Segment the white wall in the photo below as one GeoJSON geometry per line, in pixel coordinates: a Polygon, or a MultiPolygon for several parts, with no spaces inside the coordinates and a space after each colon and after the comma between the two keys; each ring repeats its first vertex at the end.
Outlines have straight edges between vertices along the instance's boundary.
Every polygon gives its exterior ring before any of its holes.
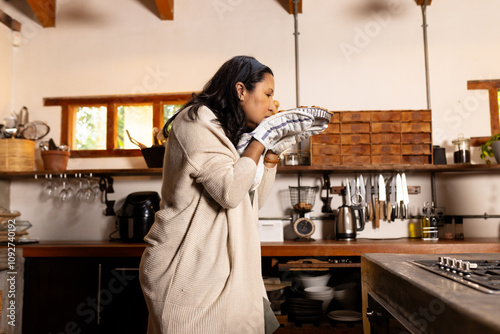
{"type": "MultiPolygon", "coordinates": [[[[175,1],[175,21],[162,21],[139,1],[59,0],[57,4],[56,27],[44,29],[34,20],[27,4],[1,2],[0,8],[23,24],[23,43],[16,51],[0,41],[0,60],[7,59],[13,70],[12,87],[13,97],[8,108],[0,108],[0,119],[25,105],[29,108],[31,119],[47,120],[52,128],[51,136],[57,141],[60,136],[60,108],[43,106],[43,97],[194,91],[199,89],[225,60],[237,54],[252,55],[271,67],[276,77],[276,98],[283,108],[295,107],[295,91],[293,18],[274,0],[232,1],[226,0],[200,1],[191,0],[175,1]]],[[[321,105],[332,110],[424,109],[426,104],[421,8],[412,0],[387,0],[388,8],[384,11],[375,12],[366,7],[367,0],[303,0],[303,14],[299,14],[300,105],[321,105]]],[[[466,0],[439,0],[428,7],[429,60],[434,144],[446,147],[450,164],[453,148],[450,141],[462,133],[467,137],[489,135],[489,111],[486,91],[467,91],[467,80],[500,79],[500,69],[497,65],[499,20],[494,16],[500,9],[499,1],[483,0],[480,5],[466,0]]],[[[106,239],[115,221],[102,215],[103,204],[63,205],[39,198],[43,181],[12,181],[10,208],[21,210],[23,219],[32,221],[31,235],[44,239],[106,239]]],[[[500,199],[485,194],[493,194],[500,179],[498,175],[471,176],[461,174],[457,177],[437,176],[438,205],[446,205],[449,214],[499,213],[500,199]]],[[[279,175],[271,198],[260,215],[275,217],[290,214],[286,199],[288,185],[297,185],[297,175],[279,175]]],[[[71,159],[69,168],[110,168],[146,167],[141,158],[129,159],[71,159]]],[[[122,200],[131,191],[160,189],[161,179],[157,178],[120,179],[115,180],[116,193],[110,199],[122,200]]],[[[466,236],[500,236],[499,219],[466,221],[466,236]]],[[[361,237],[395,237],[407,235],[408,222],[384,223],[377,232],[369,226],[361,237]]],[[[422,185],[422,194],[411,197],[413,212],[417,213],[423,202],[431,199],[429,175],[409,175],[409,185],[422,185]]],[[[332,229],[331,223],[321,222],[315,237],[328,237],[332,229]]],[[[302,184],[319,184],[322,176],[303,174],[302,184]]],[[[333,175],[332,184],[339,185],[342,178],[353,175],[333,175]]],[[[318,197],[313,215],[320,215],[321,202],[318,197]]],[[[473,150],[473,162],[480,163],[478,152],[473,150]]],[[[333,199],[333,207],[341,205],[341,198],[333,199]]],[[[5,39],[9,34],[1,30],[0,37],[5,39]]]]}
{"type": "Polygon", "coordinates": [[[11,109],[13,78],[14,60],[14,49],[11,44],[11,30],[4,25],[0,25],[0,73],[1,71],[0,80],[0,111],[1,119],[10,115],[13,110],[11,109]]]}

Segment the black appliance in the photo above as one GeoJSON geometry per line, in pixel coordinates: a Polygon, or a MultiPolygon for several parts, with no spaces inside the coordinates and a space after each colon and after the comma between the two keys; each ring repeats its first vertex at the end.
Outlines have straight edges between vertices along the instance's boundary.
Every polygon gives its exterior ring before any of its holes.
{"type": "Polygon", "coordinates": [[[128,195],[119,214],[117,216],[117,222],[120,239],[126,242],[144,242],[144,239],[155,220],[155,213],[159,210],[160,198],[157,192],[136,192],[128,195]]]}

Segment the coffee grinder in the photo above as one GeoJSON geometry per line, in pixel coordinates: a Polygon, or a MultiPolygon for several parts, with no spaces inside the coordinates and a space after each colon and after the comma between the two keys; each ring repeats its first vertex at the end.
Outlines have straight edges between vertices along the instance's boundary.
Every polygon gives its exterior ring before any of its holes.
{"type": "Polygon", "coordinates": [[[294,241],[315,241],[311,237],[315,230],[315,226],[313,222],[310,218],[310,213],[312,210],[319,187],[304,186],[294,187],[290,186],[289,188],[291,204],[293,208],[292,223],[294,231],[298,236],[294,241]]]}

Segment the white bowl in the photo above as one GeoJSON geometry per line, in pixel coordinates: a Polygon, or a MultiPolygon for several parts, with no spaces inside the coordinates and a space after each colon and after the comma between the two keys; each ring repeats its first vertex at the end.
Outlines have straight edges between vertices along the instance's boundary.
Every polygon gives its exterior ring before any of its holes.
{"type": "Polygon", "coordinates": [[[315,276],[300,276],[298,277],[303,287],[305,288],[317,286],[326,286],[331,278],[331,274],[325,274],[327,275],[315,276]]]}
{"type": "Polygon", "coordinates": [[[329,287],[309,287],[304,290],[305,295],[310,299],[323,300],[323,301],[327,300],[329,305],[329,303],[334,296],[334,293],[333,288],[329,287]]]}
{"type": "Polygon", "coordinates": [[[313,286],[311,287],[306,288],[303,290],[307,293],[319,293],[332,292],[333,294],[333,288],[328,286],[313,286]]]}
{"type": "Polygon", "coordinates": [[[334,287],[333,289],[335,297],[335,299],[340,305],[343,309],[350,310],[354,310],[355,308],[357,296],[357,283],[345,283],[347,284],[342,284],[334,287]]]}

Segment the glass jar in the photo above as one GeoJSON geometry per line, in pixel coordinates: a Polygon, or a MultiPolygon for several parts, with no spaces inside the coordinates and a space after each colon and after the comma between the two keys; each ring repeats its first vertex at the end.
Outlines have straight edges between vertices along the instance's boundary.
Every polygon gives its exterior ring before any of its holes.
{"type": "Polygon", "coordinates": [[[463,240],[465,239],[463,229],[463,217],[461,216],[455,216],[455,240],[463,240]]]}
{"type": "Polygon", "coordinates": [[[458,138],[452,141],[452,142],[455,146],[454,159],[454,163],[458,164],[463,163],[470,163],[470,139],[468,138],[464,138],[463,134],[459,134],[458,138]]]}
{"type": "Polygon", "coordinates": [[[455,236],[453,223],[452,218],[454,217],[450,216],[445,216],[444,219],[444,233],[443,238],[448,240],[453,239],[454,239],[455,236]]]}

